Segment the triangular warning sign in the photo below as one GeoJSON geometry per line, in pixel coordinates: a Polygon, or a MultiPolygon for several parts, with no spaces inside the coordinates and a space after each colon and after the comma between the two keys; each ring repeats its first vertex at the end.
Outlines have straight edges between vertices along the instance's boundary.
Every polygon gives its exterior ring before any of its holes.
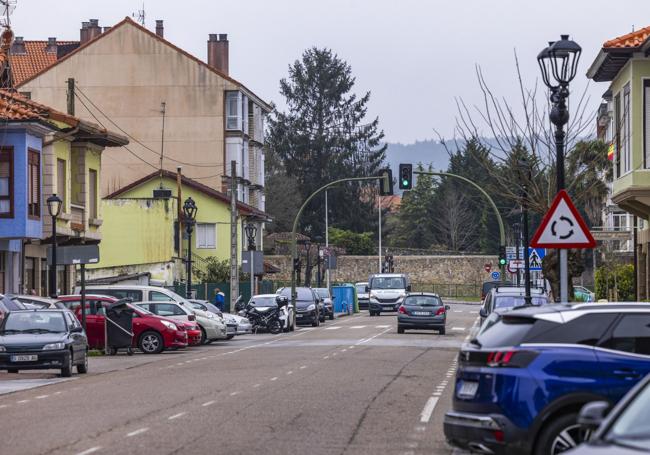
{"type": "Polygon", "coordinates": [[[588,228],[565,190],[561,190],[556,196],[549,210],[544,217],[531,242],[531,246],[537,248],[594,248],[596,243],[588,228]]]}

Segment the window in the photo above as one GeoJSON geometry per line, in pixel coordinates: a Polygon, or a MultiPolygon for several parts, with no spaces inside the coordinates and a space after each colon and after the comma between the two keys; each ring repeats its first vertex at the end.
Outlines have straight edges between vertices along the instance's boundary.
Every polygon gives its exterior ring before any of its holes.
{"type": "Polygon", "coordinates": [[[650,355],[650,314],[628,314],[623,316],[612,332],[611,337],[603,343],[603,347],[616,350],[638,354],[650,355]]]}
{"type": "Polygon", "coordinates": [[[173,301],[173,299],[165,294],[157,291],[151,291],[149,296],[151,301],[173,301]]]}
{"type": "Polygon", "coordinates": [[[13,149],[3,147],[0,151],[0,217],[13,217],[13,149]]]}
{"type": "Polygon", "coordinates": [[[644,168],[650,168],[650,79],[644,79],[643,84],[644,89],[643,96],[644,109],[643,112],[643,135],[644,157],[644,168]]]}
{"type": "Polygon", "coordinates": [[[89,219],[94,219],[98,218],[97,207],[97,188],[98,180],[97,171],[89,168],[89,186],[88,197],[89,199],[87,207],[89,211],[89,219]]]}
{"type": "Polygon", "coordinates": [[[578,344],[594,346],[606,332],[618,315],[615,313],[596,313],[594,314],[586,314],[563,324],[559,324],[541,320],[537,322],[526,338],[525,343],[549,343],[572,344],[578,344]]]}
{"type": "Polygon", "coordinates": [[[616,178],[620,177],[621,173],[620,167],[621,163],[621,123],[620,119],[621,119],[620,93],[616,95],[614,102],[614,122],[615,146],[614,169],[614,177],[616,178]]]}
{"type": "Polygon", "coordinates": [[[24,283],[25,293],[33,295],[36,289],[36,258],[30,257],[25,257],[24,268],[24,283]]]}
{"type": "Polygon", "coordinates": [[[196,225],[196,248],[211,249],[216,249],[216,224],[208,223],[200,223],[196,225]]]}
{"type": "Polygon", "coordinates": [[[242,109],[243,131],[247,134],[249,134],[249,104],[248,97],[244,95],[242,97],[241,95],[242,103],[242,109]]]}
{"type": "Polygon", "coordinates": [[[61,212],[65,212],[66,208],[67,184],[67,172],[66,161],[61,159],[57,159],[57,176],[56,174],[57,182],[56,193],[58,197],[62,200],[61,212]]]}
{"type": "Polygon", "coordinates": [[[6,292],[5,287],[6,259],[6,254],[9,254],[2,251],[0,251],[0,294],[4,294],[6,292]]]}
{"type": "Polygon", "coordinates": [[[242,130],[242,109],[241,92],[226,92],[226,130],[242,130]]]}
{"type": "Polygon", "coordinates": [[[622,138],[622,151],[623,173],[629,172],[631,169],[631,130],[630,107],[630,88],[629,83],[624,87],[623,98],[623,117],[621,120],[623,137],[622,138]]]}
{"type": "Polygon", "coordinates": [[[118,299],[129,298],[134,302],[138,302],[142,301],[142,291],[136,290],[115,289],[103,288],[92,288],[87,290],[88,293],[94,292],[96,294],[112,296],[118,298],[118,299]]]}
{"type": "Polygon", "coordinates": [[[47,259],[41,259],[41,269],[40,267],[41,274],[40,287],[41,285],[40,296],[48,296],[48,278],[49,270],[47,264],[47,259]]]}
{"type": "Polygon", "coordinates": [[[174,304],[157,304],[155,305],[150,305],[150,310],[156,314],[160,316],[188,316],[178,305],[174,304]]]}
{"type": "Polygon", "coordinates": [[[28,193],[28,216],[32,218],[40,218],[40,155],[37,151],[29,150],[28,155],[28,168],[29,172],[28,193]]]}

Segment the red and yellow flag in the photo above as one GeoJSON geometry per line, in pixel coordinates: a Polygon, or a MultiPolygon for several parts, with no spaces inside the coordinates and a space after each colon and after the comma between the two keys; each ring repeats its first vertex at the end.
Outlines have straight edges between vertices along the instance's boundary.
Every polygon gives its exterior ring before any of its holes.
{"type": "Polygon", "coordinates": [[[614,157],[614,143],[610,143],[609,147],[608,148],[607,156],[608,160],[613,161],[614,157]]]}

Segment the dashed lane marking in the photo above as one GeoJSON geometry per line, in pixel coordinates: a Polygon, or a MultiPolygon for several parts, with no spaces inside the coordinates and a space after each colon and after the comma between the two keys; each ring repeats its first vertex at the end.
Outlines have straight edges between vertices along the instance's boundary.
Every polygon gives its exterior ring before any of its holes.
{"type": "Polygon", "coordinates": [[[230,395],[230,396],[234,396],[239,394],[241,392],[237,391],[233,391],[235,392],[231,392],[230,395]]]}
{"type": "Polygon", "coordinates": [[[333,326],[331,327],[327,327],[323,330],[337,330],[343,328],[340,326],[333,326]]]}
{"type": "Polygon", "coordinates": [[[452,330],[455,331],[464,331],[465,329],[465,327],[452,327],[452,330]]]}
{"type": "Polygon", "coordinates": [[[432,396],[427,401],[421,413],[420,420],[421,423],[428,423],[439,399],[438,397],[432,396]]]}
{"type": "Polygon", "coordinates": [[[186,412],[181,412],[179,413],[178,413],[169,417],[168,416],[168,420],[174,420],[183,416],[187,414],[186,412]]]}
{"type": "Polygon", "coordinates": [[[386,329],[384,328],[388,328],[391,326],[387,325],[376,325],[375,328],[386,329]]]}
{"type": "Polygon", "coordinates": [[[359,325],[355,326],[350,326],[350,329],[362,329],[366,327],[366,325],[359,325]]]}
{"type": "Polygon", "coordinates": [[[144,427],[131,432],[126,435],[128,437],[132,437],[146,432],[150,429],[148,427],[144,427]]]}
{"type": "Polygon", "coordinates": [[[274,381],[278,380],[278,377],[274,377],[270,378],[270,381],[274,381]]]}
{"type": "Polygon", "coordinates": [[[99,446],[95,446],[84,451],[78,453],[77,455],[88,455],[93,453],[101,449],[103,447],[99,446]]]}
{"type": "Polygon", "coordinates": [[[206,402],[202,404],[202,407],[206,407],[211,405],[215,403],[215,401],[213,400],[206,402]]]}
{"type": "Polygon", "coordinates": [[[40,395],[34,398],[39,399],[43,399],[49,397],[49,395],[47,394],[45,395],[40,395]]]}
{"type": "Polygon", "coordinates": [[[304,365],[300,366],[300,369],[304,369],[307,368],[307,365],[304,365]]]}

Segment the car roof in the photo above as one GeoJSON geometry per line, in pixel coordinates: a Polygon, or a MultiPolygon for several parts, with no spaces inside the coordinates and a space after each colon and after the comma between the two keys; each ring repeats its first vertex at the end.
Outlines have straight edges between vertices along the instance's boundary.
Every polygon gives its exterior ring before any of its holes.
{"type": "Polygon", "coordinates": [[[86,288],[91,289],[117,289],[117,290],[121,289],[130,290],[152,290],[161,291],[159,290],[172,291],[164,287],[159,286],[139,285],[105,285],[99,284],[95,285],[91,284],[86,286],[86,288]]]}
{"type": "MultiPolygon", "coordinates": [[[[256,295],[253,295],[252,299],[253,298],[257,298],[262,297],[267,298],[274,298],[278,297],[278,294],[260,294],[256,295]]],[[[281,289],[285,289],[283,288],[279,288],[279,290],[281,289]]]]}
{"type": "MultiPolygon", "coordinates": [[[[85,294],[85,298],[88,299],[101,300],[114,301],[121,300],[113,296],[104,295],[100,294],[85,294]]],[[[69,295],[58,296],[56,300],[63,301],[73,301],[82,299],[80,294],[73,294],[69,295]]]]}
{"type": "Polygon", "coordinates": [[[415,295],[428,296],[441,298],[440,297],[439,295],[435,293],[425,292],[411,292],[406,296],[413,296],[415,295]]]}
{"type": "MultiPolygon", "coordinates": [[[[501,295],[511,294],[514,295],[521,295],[525,294],[525,287],[509,286],[504,286],[500,287],[498,286],[491,289],[491,292],[501,295]]],[[[540,295],[544,295],[544,290],[540,288],[535,287],[531,287],[530,290],[531,294],[540,295]]]]}
{"type": "Polygon", "coordinates": [[[406,274],[375,274],[371,275],[371,278],[379,277],[394,278],[399,278],[406,277],[406,274]]]}
{"type": "Polygon", "coordinates": [[[38,296],[22,294],[8,294],[5,296],[11,299],[15,298],[19,300],[21,299],[34,301],[38,302],[49,303],[55,302],[56,300],[49,297],[38,296]]]}
{"type": "Polygon", "coordinates": [[[52,308],[47,308],[43,309],[39,308],[32,308],[34,309],[14,310],[9,313],[29,313],[36,312],[40,313],[45,312],[54,312],[63,313],[65,312],[70,313],[70,311],[66,309],[52,308]]]}

